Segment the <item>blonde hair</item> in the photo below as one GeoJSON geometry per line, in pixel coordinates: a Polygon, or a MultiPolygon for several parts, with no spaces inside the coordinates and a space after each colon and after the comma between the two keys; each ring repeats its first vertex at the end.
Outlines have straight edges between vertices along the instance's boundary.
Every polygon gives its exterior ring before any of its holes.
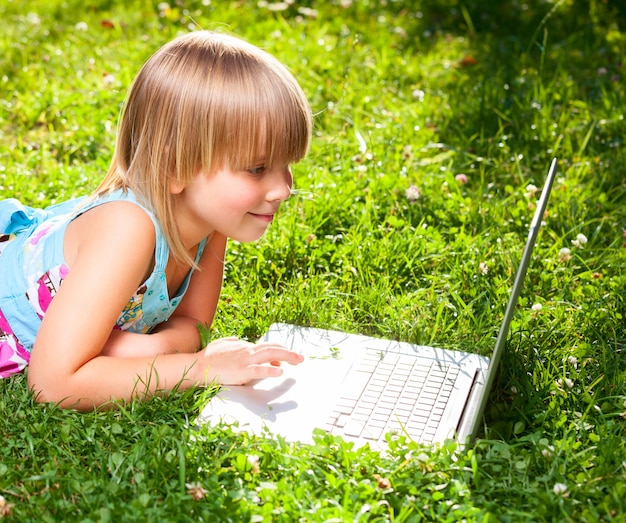
{"type": "Polygon", "coordinates": [[[95,192],[96,196],[118,189],[131,189],[152,211],[160,223],[171,253],[179,262],[194,263],[180,239],[173,215],[172,195],[170,189],[172,180],[185,185],[201,172],[211,173],[222,167],[239,168],[253,167],[262,155],[266,166],[291,163],[302,159],[308,150],[312,129],[311,111],[304,93],[288,69],[268,53],[236,37],[208,31],[194,31],[177,38],[157,50],[146,62],[135,79],[127,97],[120,122],[114,155],[107,174],[95,192]]]}

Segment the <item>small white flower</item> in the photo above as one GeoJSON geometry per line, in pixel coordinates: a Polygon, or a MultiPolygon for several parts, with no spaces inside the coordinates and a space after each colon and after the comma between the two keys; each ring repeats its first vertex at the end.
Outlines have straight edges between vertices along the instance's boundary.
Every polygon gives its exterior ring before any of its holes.
{"type": "Polygon", "coordinates": [[[298,11],[301,15],[306,16],[312,18],[317,18],[318,14],[318,12],[314,9],[307,7],[300,7],[299,6],[298,11]]]}
{"type": "Polygon", "coordinates": [[[579,233],[576,238],[575,240],[572,240],[572,244],[576,247],[582,249],[587,242],[588,241],[587,237],[583,234],[579,233]]]}
{"type": "Polygon", "coordinates": [[[289,8],[289,3],[285,2],[275,2],[277,3],[267,4],[266,7],[268,10],[276,12],[283,11],[289,8]]]}
{"type": "Polygon", "coordinates": [[[560,249],[559,253],[558,258],[560,262],[566,262],[570,260],[571,258],[571,252],[569,248],[563,247],[565,248],[560,249]]]}
{"type": "Polygon", "coordinates": [[[568,490],[566,485],[562,483],[556,483],[553,488],[554,494],[558,496],[566,496],[568,490]]]}
{"type": "Polygon", "coordinates": [[[207,490],[203,488],[200,484],[196,483],[186,483],[185,485],[187,489],[187,494],[191,496],[194,500],[198,501],[204,498],[208,494],[207,490]]]}
{"type": "Polygon", "coordinates": [[[412,203],[419,199],[421,195],[421,193],[418,187],[414,185],[412,185],[406,189],[405,194],[406,198],[412,203]]]}
{"type": "Polygon", "coordinates": [[[543,308],[542,307],[541,303],[536,303],[532,305],[531,309],[534,311],[539,311],[543,308]]]}
{"type": "Polygon", "coordinates": [[[422,102],[424,101],[425,93],[423,90],[419,89],[414,89],[412,92],[412,96],[420,102],[422,102]]]}
{"type": "Polygon", "coordinates": [[[109,86],[113,85],[116,81],[116,77],[110,74],[105,74],[103,78],[103,83],[105,86],[109,86]]]}
{"type": "Polygon", "coordinates": [[[546,458],[550,458],[553,456],[554,450],[554,446],[550,445],[543,449],[542,451],[542,455],[546,458]]]}
{"type": "Polygon", "coordinates": [[[247,460],[251,467],[251,472],[254,474],[258,474],[260,471],[260,459],[258,455],[247,455],[247,460]]]}
{"type": "Polygon", "coordinates": [[[41,20],[37,14],[32,12],[30,12],[31,13],[28,13],[26,19],[27,17],[28,22],[34,25],[39,25],[41,24],[41,20]]]}
{"type": "Polygon", "coordinates": [[[82,21],[77,23],[76,22],[75,28],[77,31],[86,32],[88,31],[88,25],[86,22],[82,21]]]}
{"type": "Polygon", "coordinates": [[[574,382],[570,378],[566,378],[565,380],[565,384],[568,388],[572,388],[574,386],[574,382]]]}
{"type": "Polygon", "coordinates": [[[13,504],[7,503],[5,498],[1,495],[0,496],[0,519],[4,517],[5,516],[11,516],[12,514],[13,504]]]}
{"type": "Polygon", "coordinates": [[[486,262],[482,261],[479,264],[479,272],[484,275],[488,274],[489,268],[486,262]]]}
{"type": "Polygon", "coordinates": [[[533,198],[538,191],[538,187],[533,184],[528,184],[526,187],[526,193],[525,193],[527,198],[533,198]]]}
{"type": "Polygon", "coordinates": [[[573,356],[569,356],[568,359],[569,364],[576,369],[578,364],[578,362],[577,358],[573,356]]]}

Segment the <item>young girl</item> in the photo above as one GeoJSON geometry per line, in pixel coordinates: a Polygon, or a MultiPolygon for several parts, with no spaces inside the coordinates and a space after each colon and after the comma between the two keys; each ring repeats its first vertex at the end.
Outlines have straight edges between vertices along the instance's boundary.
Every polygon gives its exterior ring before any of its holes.
{"type": "Polygon", "coordinates": [[[42,210],[24,206],[14,199],[0,201],[0,377],[10,376],[29,365],[28,382],[39,402],[57,402],[64,407],[88,410],[114,400],[143,397],[178,386],[185,388],[213,383],[242,384],[254,379],[281,375],[280,362],[299,364],[303,357],[273,343],[254,344],[231,337],[214,341],[202,348],[197,325],[211,325],[218,304],[227,238],[246,243],[260,238],[291,191],[292,179],[289,165],[305,156],[310,140],[313,117],[302,90],[288,70],[269,54],[235,37],[200,30],[177,38],[157,51],[143,66],[130,90],[122,116],[114,155],[107,175],[91,197],[73,200],[42,210]]]}

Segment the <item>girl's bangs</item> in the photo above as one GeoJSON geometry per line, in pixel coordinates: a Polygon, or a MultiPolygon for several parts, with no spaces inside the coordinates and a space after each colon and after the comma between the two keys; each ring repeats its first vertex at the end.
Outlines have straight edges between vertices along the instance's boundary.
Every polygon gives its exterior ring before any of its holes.
{"type": "Polygon", "coordinates": [[[290,164],[300,160],[307,154],[311,132],[311,116],[307,101],[296,86],[292,86],[282,78],[280,82],[267,77],[264,82],[255,77],[249,89],[243,88],[235,95],[231,90],[223,123],[225,132],[221,133],[221,144],[215,143],[213,165],[220,164],[237,169],[245,169],[261,164],[268,166],[290,164]]]}

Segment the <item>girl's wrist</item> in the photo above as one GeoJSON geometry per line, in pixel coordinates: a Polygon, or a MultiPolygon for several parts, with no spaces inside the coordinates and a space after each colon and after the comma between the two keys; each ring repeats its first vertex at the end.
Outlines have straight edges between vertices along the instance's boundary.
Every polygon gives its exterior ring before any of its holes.
{"type": "Polygon", "coordinates": [[[184,377],[185,380],[189,380],[192,386],[204,387],[211,381],[207,379],[211,371],[203,351],[185,354],[180,354],[180,358],[184,358],[188,361],[185,366],[184,377]]]}

